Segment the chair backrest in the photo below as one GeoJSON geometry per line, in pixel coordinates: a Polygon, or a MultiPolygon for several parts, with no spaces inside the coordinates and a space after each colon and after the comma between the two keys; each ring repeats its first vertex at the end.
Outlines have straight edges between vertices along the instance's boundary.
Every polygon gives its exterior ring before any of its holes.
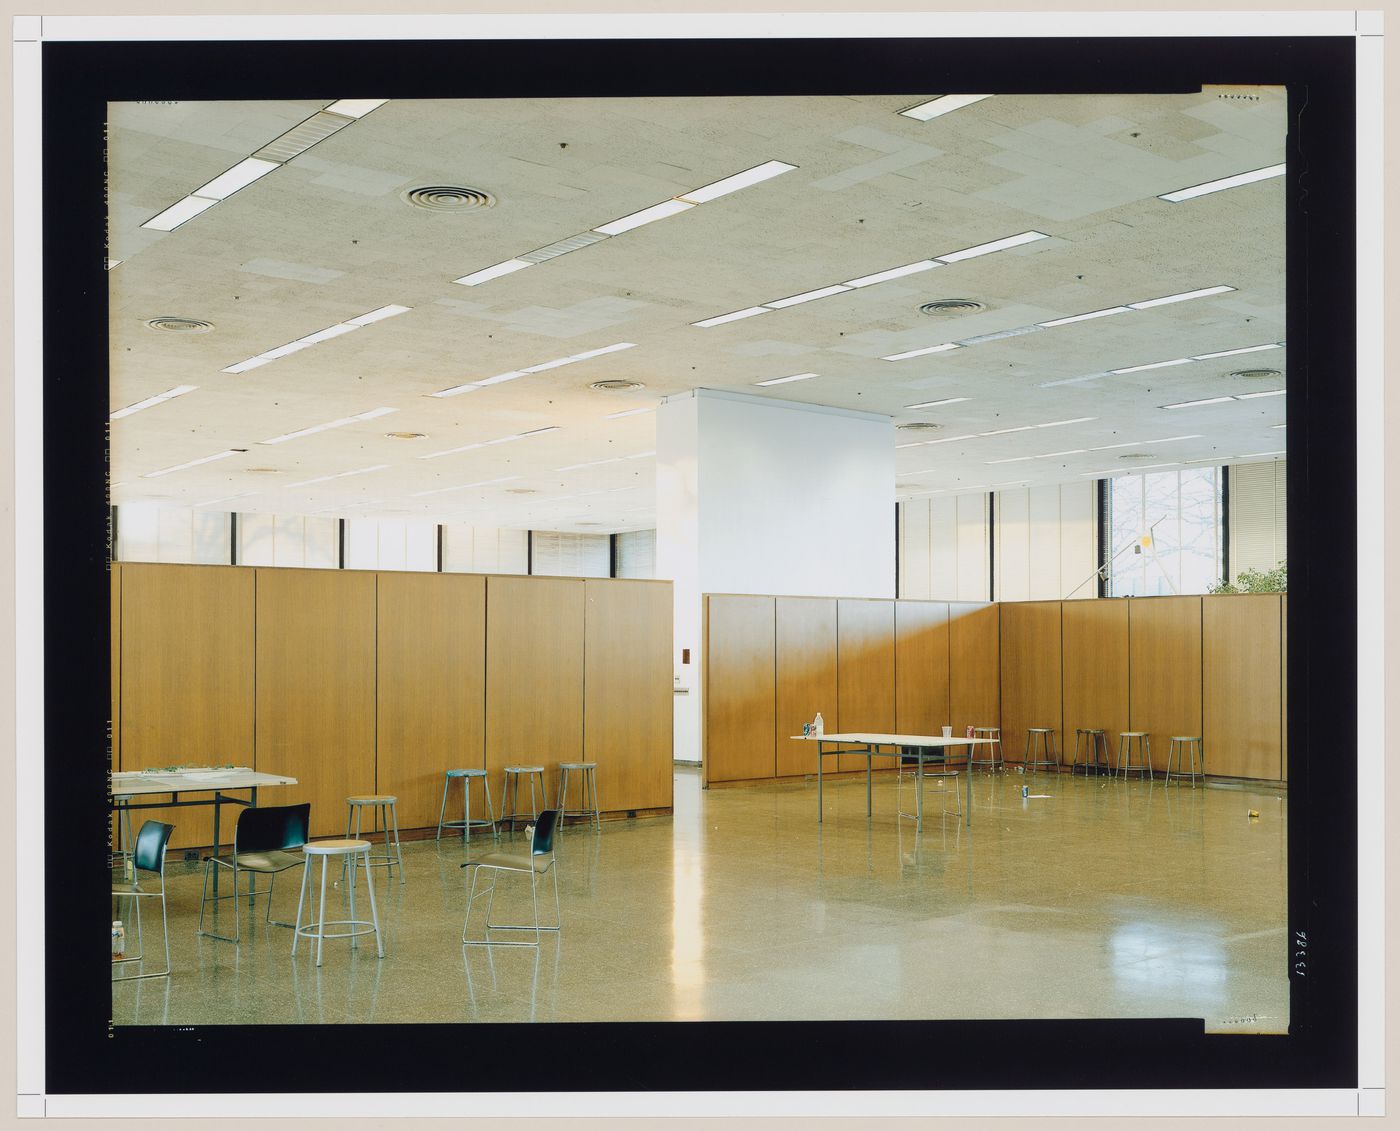
{"type": "Polygon", "coordinates": [[[169,839],[174,830],[174,826],[148,819],[142,825],[136,838],[133,855],[134,868],[158,873],[163,870],[164,852],[169,839]]]}
{"type": "Polygon", "coordinates": [[[309,820],[310,802],[297,805],[244,808],[239,816],[235,833],[235,853],[288,850],[304,846],[309,838],[309,820]]]}
{"type": "Polygon", "coordinates": [[[534,833],[531,845],[531,856],[550,855],[553,850],[553,841],[559,810],[544,810],[539,814],[534,829],[534,833]]]}

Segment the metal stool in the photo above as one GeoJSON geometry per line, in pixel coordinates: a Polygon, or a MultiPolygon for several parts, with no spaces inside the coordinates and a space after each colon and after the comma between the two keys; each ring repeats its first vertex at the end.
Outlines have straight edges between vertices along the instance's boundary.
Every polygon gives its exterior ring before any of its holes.
{"type": "Polygon", "coordinates": [[[299,938],[316,938],[316,966],[322,965],[322,945],[325,938],[352,938],[352,948],[359,946],[354,939],[371,931],[375,934],[379,959],[385,956],[380,932],[369,864],[370,843],[364,840],[340,839],[304,845],[303,852],[307,859],[298,905],[292,951],[295,957],[299,938]],[[332,857],[342,857],[350,870],[350,882],[346,886],[349,908],[349,919],[325,921],[325,905],[327,862],[332,857]],[[318,916],[314,924],[309,920],[302,925],[302,911],[311,882],[312,863],[318,855],[322,862],[318,916]],[[355,919],[355,868],[364,866],[372,918],[368,921],[355,919]],[[324,928],[328,925],[350,928],[343,931],[327,933],[324,928]]]}
{"type": "Polygon", "coordinates": [[[535,791],[537,779],[539,784],[539,800],[547,803],[547,795],[544,777],[544,767],[537,765],[506,766],[504,772],[505,776],[503,790],[501,823],[509,823],[513,832],[516,821],[526,819],[525,813],[519,809],[520,780],[522,776],[529,780],[531,807],[528,818],[531,822],[536,819],[539,811],[535,791]]]}
{"type": "Polygon", "coordinates": [[[485,769],[468,768],[446,770],[439,818],[435,839],[440,841],[443,828],[462,829],[464,839],[469,840],[471,827],[489,827],[498,840],[499,832],[490,794],[488,775],[485,769]],[[464,791],[464,820],[444,820],[450,784],[453,779],[463,779],[464,791]],[[472,779],[480,779],[490,820],[470,818],[470,798],[471,784],[472,779]]]}
{"type": "Polygon", "coordinates": [[[396,816],[396,795],[362,795],[347,798],[346,840],[352,837],[351,824],[352,814],[354,823],[353,838],[359,840],[361,832],[361,815],[366,806],[375,809],[384,835],[384,854],[367,856],[367,866],[385,866],[390,876],[395,865],[400,873],[400,882],[404,884],[405,880],[396,816]],[[392,827],[393,838],[391,854],[389,835],[392,827]]]}
{"type": "MultiPolygon", "coordinates": [[[[943,788],[939,790],[941,807],[940,816],[946,816],[950,811],[946,804],[947,795],[951,792],[955,802],[955,807],[951,812],[961,817],[962,811],[961,792],[958,787],[959,770],[948,770],[946,762],[926,762],[921,766],[915,761],[910,763],[901,758],[897,773],[897,817],[915,820],[920,819],[919,813],[910,813],[902,811],[902,792],[904,779],[911,772],[917,777],[921,772],[924,779],[938,778],[951,781],[952,789],[943,788]]],[[[916,790],[921,789],[921,783],[916,781],[915,786],[916,790]]]]}
{"type": "Polygon", "coordinates": [[[1135,771],[1141,774],[1146,773],[1149,780],[1153,780],[1153,773],[1151,763],[1150,737],[1148,732],[1120,732],[1120,744],[1117,767],[1114,776],[1126,777],[1127,773],[1135,771]],[[1132,743],[1135,738],[1138,742],[1139,762],[1135,767],[1132,763],[1132,743]]]}
{"type": "Polygon", "coordinates": [[[1180,771],[1181,749],[1186,748],[1189,752],[1191,768],[1190,774],[1192,789],[1195,785],[1196,777],[1200,776],[1204,781],[1204,764],[1202,740],[1200,736],[1171,736],[1165,781],[1170,783],[1173,757],[1177,762],[1177,777],[1185,776],[1180,771]]]}
{"type": "MultiPolygon", "coordinates": [[[[988,758],[974,758],[970,751],[968,761],[969,771],[972,767],[983,766],[990,766],[994,772],[997,766],[1005,767],[1001,743],[999,727],[973,727],[973,738],[979,738],[990,739],[992,744],[984,746],[988,753],[988,758]]],[[[975,751],[978,747],[973,747],[971,751],[975,751]]]]}
{"type": "Polygon", "coordinates": [[[1051,728],[1028,728],[1027,732],[1025,752],[1023,758],[1023,766],[1025,770],[1030,770],[1043,766],[1054,766],[1057,770],[1061,765],[1055,742],[1055,730],[1051,728]],[[1043,757],[1032,762],[1033,748],[1037,735],[1040,739],[1043,757]]]}
{"type": "Polygon", "coordinates": [[[1075,734],[1076,740],[1074,756],[1071,766],[1071,774],[1082,765],[1086,776],[1091,766],[1097,773],[1106,769],[1112,771],[1111,760],[1106,741],[1106,734],[1104,728],[1076,728],[1075,734]],[[1086,739],[1088,746],[1085,759],[1081,760],[1081,747],[1086,739]]]}
{"type": "Polygon", "coordinates": [[[562,827],[563,819],[569,817],[589,817],[596,830],[600,831],[601,823],[596,791],[596,762],[561,762],[559,766],[559,776],[556,803],[562,827]],[[579,780],[580,809],[571,811],[566,809],[565,805],[567,796],[570,772],[579,772],[581,776],[579,780]],[[592,802],[591,809],[588,805],[590,797],[592,802]]]}

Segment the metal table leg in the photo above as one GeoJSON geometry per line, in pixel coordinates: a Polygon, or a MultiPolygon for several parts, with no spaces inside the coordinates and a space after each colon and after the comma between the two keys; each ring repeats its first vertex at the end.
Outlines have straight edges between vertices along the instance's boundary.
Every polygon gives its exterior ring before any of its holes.
{"type": "MultiPolygon", "coordinates": [[[[214,795],[214,803],[213,850],[212,855],[216,857],[220,855],[220,794],[216,791],[214,795]]],[[[213,870],[213,894],[216,899],[219,893],[219,876],[220,868],[216,867],[213,870]]]]}
{"type": "Polygon", "coordinates": [[[823,819],[822,780],[823,746],[822,740],[818,739],[817,748],[817,755],[818,765],[817,769],[818,785],[818,820],[820,824],[823,819]]]}
{"type": "Polygon", "coordinates": [[[965,780],[965,826],[970,829],[972,801],[972,781],[971,768],[973,747],[967,747],[968,755],[964,772],[965,780]]]}
{"type": "Polygon", "coordinates": [[[923,769],[925,754],[924,747],[916,747],[917,765],[916,808],[916,831],[922,832],[923,785],[924,779],[923,769]]]}
{"type": "Polygon", "coordinates": [[[873,745],[867,745],[865,752],[867,760],[867,817],[869,822],[873,817],[872,798],[872,786],[871,788],[873,760],[875,748],[873,745]]]}

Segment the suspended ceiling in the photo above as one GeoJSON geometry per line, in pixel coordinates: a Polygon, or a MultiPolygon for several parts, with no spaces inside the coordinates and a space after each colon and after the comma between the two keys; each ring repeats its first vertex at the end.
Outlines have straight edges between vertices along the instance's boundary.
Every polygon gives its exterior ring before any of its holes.
{"type": "Polygon", "coordinates": [[[386,102],[168,233],[141,225],[329,105],[325,102],[113,103],[109,131],[111,408],[115,411],[183,385],[195,390],[112,422],[113,500],[285,514],[380,515],[541,529],[635,529],[654,525],[654,414],[661,398],[700,386],[869,411],[937,429],[896,429],[899,497],[1076,481],[1109,472],[1277,456],[1284,450],[1284,396],[1249,397],[1177,410],[1162,405],[1283,389],[1285,348],[1115,374],[1110,371],[1284,342],[1284,180],[1277,177],[1174,203],[1160,194],[1283,162],[1286,106],[1281,89],[1239,95],[994,96],[924,122],[897,113],[932,96],[386,102]],[[454,281],[773,160],[796,166],[778,176],[472,287],[454,281]],[[1047,238],[708,328],[701,321],[1026,232],[1047,238]],[[391,304],[408,310],[235,374],[237,363],[391,304]],[[432,184],[480,189],[495,203],[450,213],[406,203],[406,191],[432,184]],[[1229,291],[1048,328],[1047,321],[1223,285],[1229,291]],[[625,342],[631,347],[493,383],[487,380],[625,342]],[[214,328],[195,334],[149,328],[153,318],[200,319],[214,328]],[[392,412],[268,445],[265,441],[380,409],[392,412]],[[981,308],[930,316],[924,303],[966,299],[981,308]],[[600,380],[637,382],[641,389],[612,393],[588,388],[600,380]],[[236,449],[236,454],[157,476],[149,473],[236,449]],[[884,358],[947,343],[960,348],[893,361],[884,358]],[[818,376],[762,388],[756,383],[802,373],[818,376]],[[906,406],[952,398],[965,399],[926,410],[906,406]],[[456,396],[430,394],[487,381],[456,396]]]}

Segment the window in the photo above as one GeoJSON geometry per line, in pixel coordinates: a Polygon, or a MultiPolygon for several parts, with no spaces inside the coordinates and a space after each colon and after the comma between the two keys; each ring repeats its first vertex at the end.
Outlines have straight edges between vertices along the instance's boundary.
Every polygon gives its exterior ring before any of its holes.
{"type": "Polygon", "coordinates": [[[1181,593],[1204,593],[1222,577],[1222,475],[1219,467],[1203,467],[1186,470],[1115,477],[1109,481],[1108,529],[1111,533],[1108,596],[1142,596],[1181,593]],[[1138,539],[1150,534],[1151,542],[1139,548],[1138,539]]]}

